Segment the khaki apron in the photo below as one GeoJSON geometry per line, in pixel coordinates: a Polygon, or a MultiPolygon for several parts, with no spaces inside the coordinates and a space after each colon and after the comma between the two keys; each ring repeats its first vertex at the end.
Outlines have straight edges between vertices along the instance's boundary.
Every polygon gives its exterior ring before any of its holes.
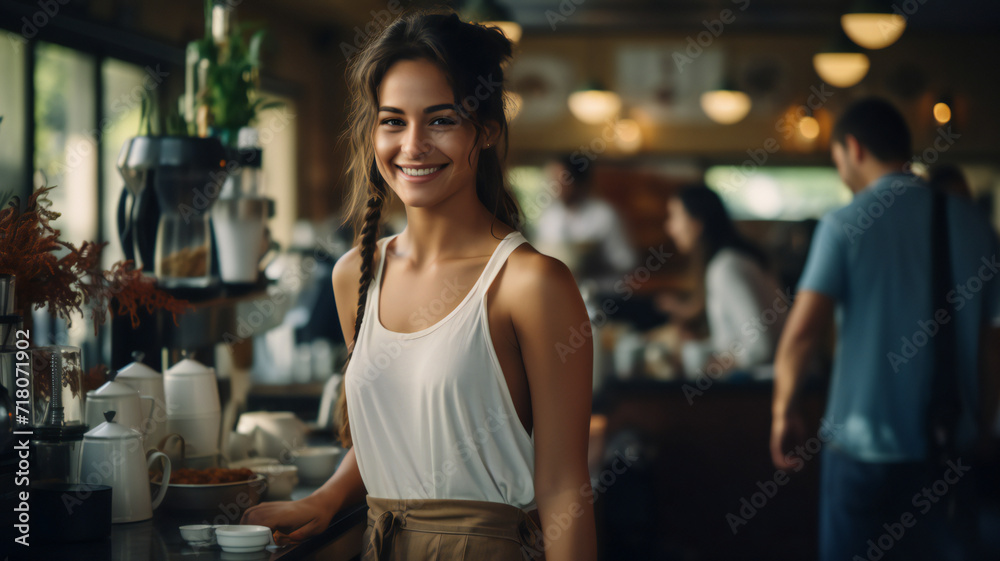
{"type": "Polygon", "coordinates": [[[540,529],[536,521],[521,509],[507,504],[481,501],[432,499],[417,500],[383,499],[368,496],[368,524],[364,534],[362,561],[474,560],[479,561],[544,561],[540,529]]]}

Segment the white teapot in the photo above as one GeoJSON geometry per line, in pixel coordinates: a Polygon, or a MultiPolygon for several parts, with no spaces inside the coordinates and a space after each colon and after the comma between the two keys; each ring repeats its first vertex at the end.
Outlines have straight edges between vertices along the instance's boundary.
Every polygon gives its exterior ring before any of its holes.
{"type": "MultiPolygon", "coordinates": [[[[138,391],[126,383],[117,381],[109,381],[98,388],[87,392],[85,406],[85,422],[90,428],[94,428],[103,423],[105,411],[117,411],[117,417],[116,422],[123,426],[139,431],[140,435],[145,435],[144,429],[149,426],[149,417],[143,414],[143,401],[153,402],[154,398],[150,396],[141,396],[138,391]]],[[[151,412],[151,406],[145,410],[151,412]]]]}
{"type": "Polygon", "coordinates": [[[217,382],[214,370],[190,358],[185,358],[164,372],[164,382],[167,423],[166,434],[176,433],[184,438],[187,459],[210,459],[219,453],[219,448],[221,421],[221,410],[217,382]]]}
{"type": "Polygon", "coordinates": [[[80,473],[80,482],[95,485],[108,485],[112,487],[112,523],[120,523],[140,521],[152,518],[152,512],[161,502],[168,488],[171,470],[170,458],[160,452],[152,452],[148,458],[144,455],[141,434],[114,422],[115,411],[107,411],[104,415],[107,420],[85,434],[81,450],[80,473]],[[155,498],[151,498],[148,470],[161,457],[164,463],[162,484],[155,498]]]}
{"type": "MultiPolygon", "coordinates": [[[[127,385],[138,391],[143,401],[141,413],[146,422],[140,430],[144,435],[145,444],[147,449],[155,448],[158,443],[167,435],[167,417],[163,375],[143,363],[144,354],[138,351],[132,353],[134,361],[119,370],[114,380],[127,385]]],[[[105,410],[121,410],[110,407],[105,410]]]]}

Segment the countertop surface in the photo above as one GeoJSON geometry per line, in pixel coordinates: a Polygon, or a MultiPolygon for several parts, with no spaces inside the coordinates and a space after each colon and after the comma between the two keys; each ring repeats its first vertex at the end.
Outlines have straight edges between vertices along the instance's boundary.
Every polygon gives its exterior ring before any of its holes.
{"type": "MultiPolygon", "coordinates": [[[[332,547],[344,554],[323,557],[332,561],[339,559],[349,560],[360,552],[360,534],[366,519],[367,506],[362,503],[338,512],[325,532],[299,544],[270,551],[251,553],[231,553],[222,551],[218,545],[206,546],[193,546],[184,541],[179,532],[180,525],[214,523],[202,514],[187,514],[156,509],[152,520],[123,524],[113,524],[110,538],[101,541],[55,545],[32,543],[29,559],[71,559],[75,561],[251,561],[294,561],[308,558],[317,552],[332,547]]],[[[298,498],[308,495],[315,487],[299,486],[291,497],[298,498]]]]}

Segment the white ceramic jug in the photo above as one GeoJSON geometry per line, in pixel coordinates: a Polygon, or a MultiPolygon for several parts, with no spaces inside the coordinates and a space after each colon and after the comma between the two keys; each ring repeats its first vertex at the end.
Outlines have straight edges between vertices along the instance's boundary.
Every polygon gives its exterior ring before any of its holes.
{"type": "Polygon", "coordinates": [[[155,448],[160,441],[167,435],[167,417],[163,375],[143,363],[144,354],[137,351],[132,354],[134,361],[119,370],[114,380],[125,384],[138,391],[143,400],[142,407],[142,414],[147,424],[143,429],[145,445],[147,449],[155,448]]]}
{"type": "Polygon", "coordinates": [[[116,422],[123,426],[133,429],[144,435],[144,429],[149,425],[149,417],[143,415],[142,401],[154,401],[151,396],[141,396],[137,390],[122,382],[114,381],[109,381],[98,388],[87,392],[85,406],[85,422],[90,428],[94,428],[104,422],[104,411],[117,411],[116,422]]]}
{"type": "Polygon", "coordinates": [[[192,459],[213,457],[219,453],[219,447],[221,420],[221,410],[217,382],[214,370],[190,358],[185,358],[166,370],[164,374],[164,382],[167,417],[167,433],[176,433],[181,435],[185,442],[187,459],[192,459]]]}
{"type": "Polygon", "coordinates": [[[135,522],[152,518],[152,512],[160,503],[168,488],[171,470],[170,458],[160,452],[152,452],[147,459],[144,453],[141,436],[137,431],[125,427],[114,421],[115,411],[109,411],[104,415],[107,420],[85,434],[81,450],[80,473],[81,482],[97,485],[108,485],[112,487],[112,523],[135,522]],[[161,458],[164,463],[162,483],[155,498],[151,498],[148,470],[161,458]]]}

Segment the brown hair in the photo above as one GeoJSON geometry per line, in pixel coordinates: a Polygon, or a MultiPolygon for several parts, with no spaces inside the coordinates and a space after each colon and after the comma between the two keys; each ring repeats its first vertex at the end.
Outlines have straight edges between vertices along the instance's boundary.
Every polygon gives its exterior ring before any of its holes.
{"type": "MultiPolygon", "coordinates": [[[[348,168],[349,190],[344,213],[345,221],[352,224],[361,257],[361,273],[353,346],[348,357],[348,364],[356,346],[364,314],[368,290],[374,275],[375,257],[383,212],[393,194],[377,169],[372,137],[376,124],[379,85],[391,66],[401,60],[427,60],[439,66],[448,77],[460,116],[475,125],[477,143],[488,122],[499,126],[499,139],[492,149],[484,149],[479,155],[476,173],[476,193],[481,203],[493,212],[494,218],[515,229],[521,226],[520,211],[506,181],[504,158],[507,150],[508,134],[503,83],[504,79],[503,64],[511,58],[511,43],[498,29],[463,22],[454,14],[415,12],[401,16],[375,37],[353,58],[348,67],[348,81],[351,94],[348,137],[351,151],[348,168]]],[[[344,389],[346,377],[336,409],[342,445],[352,446],[344,389]]]]}

